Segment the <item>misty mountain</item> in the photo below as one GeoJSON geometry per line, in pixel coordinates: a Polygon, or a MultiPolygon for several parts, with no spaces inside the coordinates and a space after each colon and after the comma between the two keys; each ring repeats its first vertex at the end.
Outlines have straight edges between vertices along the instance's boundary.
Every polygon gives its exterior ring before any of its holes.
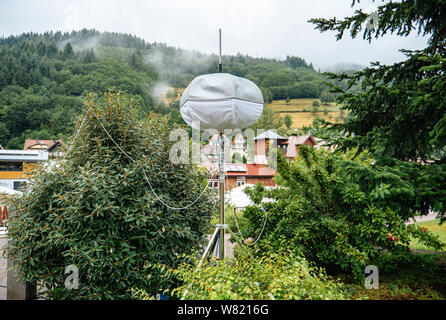
{"type": "MultiPolygon", "coordinates": [[[[160,43],[149,43],[133,35],[85,29],[69,33],[47,32],[42,34],[28,33],[0,39],[0,144],[9,148],[21,148],[26,138],[53,139],[71,132],[73,118],[82,109],[83,99],[87,93],[101,95],[110,88],[118,88],[133,96],[139,103],[142,113],[152,111],[163,114],[170,113],[174,122],[182,122],[176,107],[168,107],[159,102],[159,95],[169,87],[185,88],[196,75],[217,72],[217,56],[173,47],[160,43]]],[[[223,56],[223,71],[252,80],[260,87],[267,102],[277,99],[294,98],[318,98],[326,88],[324,75],[314,70],[312,64],[299,57],[288,56],[285,60],[258,58],[238,54],[223,56]]]]}
{"type": "Polygon", "coordinates": [[[366,67],[365,66],[353,63],[350,63],[347,62],[343,63],[338,63],[334,65],[323,68],[322,70],[325,72],[340,73],[345,72],[360,71],[364,69],[366,67]]]}

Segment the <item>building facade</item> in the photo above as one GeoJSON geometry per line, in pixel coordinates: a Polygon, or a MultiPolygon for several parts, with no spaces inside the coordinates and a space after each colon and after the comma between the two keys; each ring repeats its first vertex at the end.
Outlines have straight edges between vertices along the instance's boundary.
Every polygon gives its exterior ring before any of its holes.
{"type": "Polygon", "coordinates": [[[48,151],[34,150],[0,150],[0,186],[15,190],[17,190],[26,182],[29,175],[35,167],[37,163],[48,160],[48,151]]]}
{"type": "MultiPolygon", "coordinates": [[[[225,163],[224,168],[226,177],[225,184],[226,189],[233,189],[241,186],[245,184],[255,184],[259,182],[267,186],[275,186],[274,177],[276,170],[268,166],[268,158],[272,149],[276,149],[284,155],[288,159],[292,161],[297,156],[299,145],[317,146],[318,142],[313,136],[309,135],[297,136],[299,135],[292,135],[288,138],[277,134],[273,131],[269,130],[253,138],[254,154],[254,158],[250,160],[246,159],[248,163],[233,163],[232,159],[228,155],[238,154],[244,155],[248,153],[244,149],[245,143],[243,135],[240,134],[230,139],[231,145],[226,144],[225,147],[230,148],[230,152],[225,151],[225,163]]],[[[216,144],[217,138],[210,139],[210,143],[202,148],[202,160],[201,167],[205,167],[209,174],[209,187],[214,188],[218,188],[219,184],[218,173],[218,159],[216,151],[216,144]]]]}

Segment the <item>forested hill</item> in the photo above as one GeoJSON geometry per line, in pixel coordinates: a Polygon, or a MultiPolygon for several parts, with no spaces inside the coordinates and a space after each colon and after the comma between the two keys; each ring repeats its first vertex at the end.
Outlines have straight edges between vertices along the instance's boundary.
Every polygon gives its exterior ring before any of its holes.
{"type": "MultiPolygon", "coordinates": [[[[184,50],[157,43],[148,43],[142,39],[131,35],[90,30],[83,30],[70,33],[52,32],[41,34],[30,33],[0,39],[0,144],[7,148],[22,148],[25,139],[54,139],[71,131],[73,118],[79,111],[83,102],[83,98],[87,92],[102,94],[110,87],[120,88],[138,99],[143,111],[154,111],[162,113],[176,113],[173,118],[180,122],[177,108],[170,108],[158,102],[159,89],[166,86],[185,87],[197,75],[217,71],[217,56],[184,50]]],[[[223,56],[223,71],[250,79],[261,87],[266,100],[292,98],[318,98],[327,87],[323,84],[326,76],[314,70],[313,66],[300,58],[291,56],[284,60],[256,58],[239,54],[235,56],[223,56]]]]}

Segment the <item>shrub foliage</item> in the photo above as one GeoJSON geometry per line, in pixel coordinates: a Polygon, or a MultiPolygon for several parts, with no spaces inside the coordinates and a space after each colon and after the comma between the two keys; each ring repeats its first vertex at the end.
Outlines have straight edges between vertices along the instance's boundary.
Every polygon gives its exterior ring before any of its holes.
{"type": "Polygon", "coordinates": [[[247,191],[255,205],[247,208],[243,217],[248,221],[242,229],[244,236],[256,238],[260,231],[265,216],[261,209],[263,206],[268,218],[263,235],[258,244],[261,251],[270,250],[270,246],[276,250],[282,247],[284,242],[311,261],[327,268],[351,272],[358,276],[362,274],[365,266],[372,263],[384,249],[390,252],[407,251],[410,240],[414,237],[431,247],[438,248],[442,246],[437,237],[414,225],[404,225],[407,218],[416,213],[403,203],[415,203],[416,193],[414,185],[386,169],[367,162],[355,162],[324,151],[318,151],[311,147],[301,146],[295,162],[290,162],[279,154],[278,163],[278,188],[267,190],[260,183],[247,191]],[[276,200],[271,202],[261,203],[263,197],[276,200]]]}
{"type": "MultiPolygon", "coordinates": [[[[286,251],[269,252],[255,259],[250,253],[250,250],[241,250],[237,258],[230,261],[219,262],[217,266],[213,263],[197,268],[197,263],[183,263],[176,269],[171,271],[175,276],[183,281],[183,285],[168,293],[189,300],[283,300],[290,299],[294,300],[309,299],[319,300],[330,299],[345,299],[344,289],[341,284],[327,276],[322,269],[310,265],[306,259],[286,251]]],[[[150,295],[139,289],[136,293],[136,297],[140,299],[151,299],[150,295]]]]}
{"type": "Polygon", "coordinates": [[[204,233],[208,230],[215,199],[207,193],[191,206],[184,210],[171,210],[158,201],[145,180],[142,168],[144,167],[153,188],[164,202],[176,207],[186,206],[195,200],[206,184],[205,175],[192,165],[173,165],[168,161],[171,144],[165,118],[150,116],[143,120],[138,118],[134,101],[126,97],[120,92],[108,91],[103,99],[87,97],[84,113],[77,121],[76,130],[81,126],[83,115],[85,120],[77,138],[71,142],[73,148],[64,159],[55,160],[51,170],[41,169],[33,175],[27,190],[15,204],[17,216],[9,224],[9,253],[20,263],[20,279],[31,282],[40,282],[54,293],[56,298],[85,299],[123,299],[131,297],[130,288],[135,287],[143,288],[149,292],[155,292],[160,287],[169,287],[175,280],[162,276],[162,266],[172,267],[181,262],[180,255],[194,252],[204,240],[204,233]],[[65,267],[73,264],[79,268],[79,290],[68,290],[64,288],[65,267]],[[137,162],[130,161],[116,146],[102,128],[101,122],[115,141],[137,162]]]}

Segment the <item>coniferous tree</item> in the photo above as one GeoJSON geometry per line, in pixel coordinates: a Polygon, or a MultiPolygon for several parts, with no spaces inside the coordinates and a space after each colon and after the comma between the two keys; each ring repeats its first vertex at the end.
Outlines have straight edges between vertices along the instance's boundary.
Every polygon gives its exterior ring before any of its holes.
{"type": "Polygon", "coordinates": [[[74,51],[72,46],[70,42],[68,42],[65,46],[63,52],[64,57],[67,59],[72,58],[74,55],[74,51]]]}
{"type": "MultiPolygon", "coordinates": [[[[340,40],[348,30],[353,39],[362,33],[362,37],[370,42],[389,33],[401,36],[417,33],[427,37],[427,46],[421,50],[400,50],[406,55],[406,60],[389,65],[384,65],[376,61],[369,67],[351,74],[328,74],[332,80],[348,82],[348,89],[359,84],[360,90],[353,92],[333,85],[333,91],[339,93],[339,100],[349,112],[348,119],[331,127],[339,133],[332,141],[341,151],[356,147],[358,154],[365,149],[370,150],[379,163],[383,163],[400,176],[414,175],[415,179],[420,182],[416,197],[420,197],[419,209],[422,214],[433,209],[444,217],[446,205],[446,187],[443,179],[438,180],[438,174],[443,178],[446,168],[446,71],[446,2],[442,0],[404,0],[396,2],[389,1],[377,7],[374,23],[370,23],[370,16],[361,10],[357,10],[354,15],[341,20],[320,18],[309,20],[322,32],[330,30],[337,32],[336,39],[340,40]],[[395,159],[405,161],[399,163],[395,159]]],[[[353,0],[352,6],[360,1],[353,0]]]]}
{"type": "MultiPolygon", "coordinates": [[[[360,82],[362,91],[352,93],[338,87],[334,89],[341,93],[339,100],[349,112],[350,120],[337,126],[348,134],[348,138],[335,142],[342,147],[358,146],[360,150],[367,147],[377,154],[394,157],[402,160],[431,159],[434,151],[441,151],[445,148],[446,120],[446,52],[446,2],[439,0],[418,1],[414,0],[403,0],[399,2],[389,2],[378,6],[376,27],[367,27],[369,15],[358,9],[354,15],[343,20],[318,18],[310,20],[322,32],[330,30],[336,31],[337,40],[341,39],[348,30],[353,39],[362,32],[363,38],[371,42],[373,37],[378,38],[390,33],[403,37],[415,32],[428,38],[427,47],[422,50],[402,50],[408,59],[391,65],[383,65],[377,62],[361,71],[350,74],[329,74],[332,79],[347,80],[350,86],[360,82]]],[[[440,158],[434,160],[444,161],[446,152],[442,152],[440,158]]],[[[359,1],[354,0],[352,6],[359,1]]]]}

